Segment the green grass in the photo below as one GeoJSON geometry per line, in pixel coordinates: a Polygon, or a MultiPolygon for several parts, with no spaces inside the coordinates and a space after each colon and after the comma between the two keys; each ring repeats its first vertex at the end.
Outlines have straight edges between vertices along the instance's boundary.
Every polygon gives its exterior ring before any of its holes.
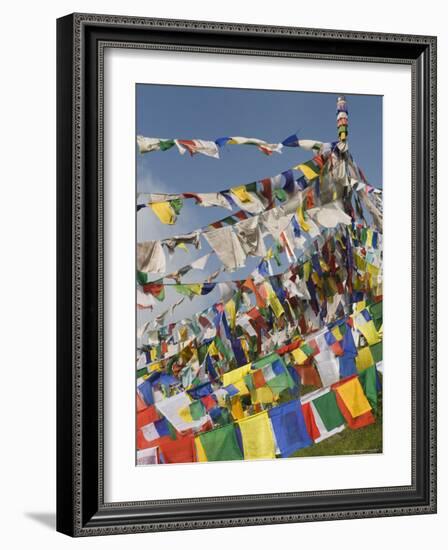
{"type": "Polygon", "coordinates": [[[348,428],[326,440],[322,442],[300,450],[291,456],[296,457],[318,456],[341,455],[371,453],[382,453],[382,397],[380,393],[378,401],[378,411],[376,415],[376,423],[357,430],[352,430],[348,428]]]}

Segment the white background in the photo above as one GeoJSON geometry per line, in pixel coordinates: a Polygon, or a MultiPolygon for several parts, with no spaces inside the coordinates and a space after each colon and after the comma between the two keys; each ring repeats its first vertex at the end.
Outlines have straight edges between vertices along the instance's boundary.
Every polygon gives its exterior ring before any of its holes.
{"type": "Polygon", "coordinates": [[[114,502],[318,490],[400,485],[411,485],[410,447],[411,443],[410,365],[411,359],[411,282],[409,277],[397,277],[397,272],[409,273],[411,269],[411,163],[411,71],[409,66],[288,59],[269,59],[258,57],[143,51],[115,49],[105,53],[105,270],[105,400],[105,500],[114,502]],[[300,458],[283,461],[235,461],[142,468],[135,468],[134,444],[135,440],[135,374],[133,364],[135,352],[135,256],[134,187],[122,183],[135,181],[135,82],[147,82],[149,74],[152,82],[177,84],[305,90],[316,90],[336,93],[345,91],[383,95],[383,141],[384,235],[384,331],[386,335],[383,355],[385,368],[383,453],[377,455],[300,458]],[[200,476],[213,479],[213,484],[196,482],[200,476]],[[401,130],[399,140],[395,130],[398,126],[401,130]]]}
{"type": "MultiPolygon", "coordinates": [[[[439,35],[439,155],[443,158],[444,129],[448,123],[446,101],[448,92],[447,65],[448,43],[442,2],[388,2],[381,0],[365,6],[351,0],[339,5],[332,0],[322,0],[317,4],[292,2],[262,6],[259,1],[191,2],[172,0],[166,4],[144,1],[87,1],[70,2],[61,0],[53,6],[25,2],[8,3],[2,14],[1,44],[3,77],[1,91],[1,175],[2,195],[0,223],[2,239],[1,302],[2,343],[1,348],[2,387],[0,403],[2,423],[1,438],[1,541],[6,548],[64,548],[72,545],[107,548],[178,545],[185,549],[202,547],[227,548],[232,544],[250,547],[292,544],[317,548],[350,546],[364,549],[389,547],[395,533],[400,533],[400,544],[410,549],[425,547],[445,535],[444,522],[448,516],[448,488],[445,464],[448,458],[448,446],[445,433],[448,407],[442,393],[448,379],[442,338],[447,328],[444,311],[447,306],[446,294],[439,292],[440,327],[439,362],[439,514],[435,516],[409,517],[203,531],[72,540],[54,532],[55,488],[55,118],[55,18],[74,11],[304,26],[439,35]]],[[[448,192],[440,170],[439,199],[439,249],[444,247],[442,205],[446,203],[448,192]]],[[[448,264],[442,254],[439,263],[440,280],[448,264]]]]}

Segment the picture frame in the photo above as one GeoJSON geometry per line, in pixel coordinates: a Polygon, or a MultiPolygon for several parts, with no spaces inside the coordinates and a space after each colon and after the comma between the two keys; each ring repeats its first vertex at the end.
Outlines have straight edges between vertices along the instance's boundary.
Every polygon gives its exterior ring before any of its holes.
{"type": "Polygon", "coordinates": [[[436,513],[436,37],[191,21],[169,20],[105,15],[73,14],[57,20],[57,216],[57,302],[57,530],[71,536],[85,536],[253,525],[436,513]],[[150,493],[145,501],[106,502],[104,496],[104,269],[104,50],[111,46],[126,49],[153,48],[158,50],[263,56],[281,58],[409,65],[412,73],[412,236],[412,321],[412,392],[412,443],[411,447],[412,481],[411,485],[263,494],[151,500],[150,493]]]}

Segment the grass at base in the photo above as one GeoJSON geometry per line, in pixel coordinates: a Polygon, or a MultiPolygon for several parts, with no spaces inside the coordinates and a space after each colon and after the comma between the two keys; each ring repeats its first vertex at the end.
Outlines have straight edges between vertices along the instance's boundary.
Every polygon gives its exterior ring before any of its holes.
{"type": "Polygon", "coordinates": [[[382,396],[379,394],[378,407],[378,412],[376,416],[376,421],[374,424],[355,430],[348,428],[326,440],[322,442],[300,450],[290,456],[295,457],[322,456],[373,453],[382,453],[382,396]]]}

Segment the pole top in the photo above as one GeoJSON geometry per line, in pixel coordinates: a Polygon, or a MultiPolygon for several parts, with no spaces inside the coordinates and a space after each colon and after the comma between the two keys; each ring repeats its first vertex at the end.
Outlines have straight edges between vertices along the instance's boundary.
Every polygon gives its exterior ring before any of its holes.
{"type": "Polygon", "coordinates": [[[347,105],[346,101],[345,96],[339,96],[337,100],[337,128],[338,132],[339,140],[343,142],[346,142],[348,134],[348,114],[347,105]]]}

